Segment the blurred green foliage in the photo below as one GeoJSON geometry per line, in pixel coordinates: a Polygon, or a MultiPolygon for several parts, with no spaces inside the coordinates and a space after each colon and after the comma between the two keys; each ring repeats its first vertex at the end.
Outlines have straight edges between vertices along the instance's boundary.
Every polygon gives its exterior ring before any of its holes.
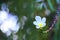
{"type": "MultiPolygon", "coordinates": [[[[54,18],[55,12],[56,11],[52,11],[49,6],[48,3],[48,1],[46,0],[45,1],[47,4],[48,9],[51,10],[51,13],[49,16],[46,16],[44,13],[45,9],[44,8],[41,10],[37,10],[34,5],[35,5],[35,0],[8,0],[4,1],[5,0],[1,1],[0,2],[0,7],[2,3],[6,3],[7,4],[10,11],[11,12],[19,17],[19,22],[22,16],[26,16],[28,18],[26,22],[25,23],[24,28],[19,30],[17,34],[18,36],[18,40],[46,40],[50,40],[49,36],[52,35],[49,33],[55,32],[52,34],[54,35],[50,37],[52,38],[53,36],[53,39],[51,40],[60,40],[60,30],[59,32],[60,28],[59,25],[60,27],[60,20],[59,22],[60,19],[60,15],[58,19],[59,19],[55,26],[54,27],[54,31],[47,33],[42,33],[43,30],[46,30],[49,28],[50,21],[51,23],[52,21],[53,16],[54,18]],[[44,15],[47,19],[47,26],[42,29],[42,30],[38,29],[37,30],[33,24],[34,19],[35,21],[34,17],[37,15],[39,15],[43,17],[44,15]],[[27,33],[27,29],[31,29],[29,31],[29,33],[27,33]],[[23,37],[25,34],[25,39],[23,37]]],[[[7,40],[7,37],[5,36],[6,35],[1,32],[0,33],[0,40],[7,40]]],[[[55,9],[56,10],[57,5],[56,7],[56,1],[55,0],[51,0],[51,2],[53,5],[53,6],[55,9]]]]}

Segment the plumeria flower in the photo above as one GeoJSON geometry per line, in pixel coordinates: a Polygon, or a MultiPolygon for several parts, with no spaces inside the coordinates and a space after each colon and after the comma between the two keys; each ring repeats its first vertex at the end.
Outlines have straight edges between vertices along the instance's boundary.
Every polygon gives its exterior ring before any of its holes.
{"type": "Polygon", "coordinates": [[[34,26],[35,24],[37,29],[42,28],[46,26],[46,18],[45,17],[41,18],[40,16],[36,16],[35,19],[36,21],[33,22],[34,26]]]}

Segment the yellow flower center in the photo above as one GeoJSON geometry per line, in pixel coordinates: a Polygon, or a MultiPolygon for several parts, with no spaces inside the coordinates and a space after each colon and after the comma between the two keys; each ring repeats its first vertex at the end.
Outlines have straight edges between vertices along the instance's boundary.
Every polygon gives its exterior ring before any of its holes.
{"type": "Polygon", "coordinates": [[[43,27],[43,24],[41,23],[38,24],[39,27],[43,27]]]}

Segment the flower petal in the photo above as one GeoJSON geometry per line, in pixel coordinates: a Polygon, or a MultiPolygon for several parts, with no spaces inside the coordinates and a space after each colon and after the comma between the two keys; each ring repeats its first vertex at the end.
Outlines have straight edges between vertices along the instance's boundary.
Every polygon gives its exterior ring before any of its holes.
{"type": "Polygon", "coordinates": [[[47,26],[46,25],[46,23],[43,23],[43,27],[47,26]]]}
{"type": "Polygon", "coordinates": [[[44,16],[42,19],[42,22],[46,22],[46,18],[44,16]]]}
{"type": "Polygon", "coordinates": [[[0,11],[0,20],[2,20],[2,21],[6,19],[7,19],[8,15],[9,14],[5,11],[0,11]]]}
{"type": "Polygon", "coordinates": [[[1,25],[0,30],[4,33],[6,33],[9,29],[9,28],[5,26],[3,25],[5,24],[1,25]]]}
{"type": "Polygon", "coordinates": [[[17,33],[20,27],[19,24],[15,24],[17,25],[11,28],[10,29],[15,33],[17,33]]]}
{"type": "Polygon", "coordinates": [[[39,24],[35,21],[32,23],[35,25],[39,24]]]}
{"type": "Polygon", "coordinates": [[[36,21],[41,21],[41,17],[39,16],[37,16],[35,17],[36,21]]]}
{"type": "Polygon", "coordinates": [[[35,27],[38,29],[41,27],[37,26],[35,27]]]}
{"type": "Polygon", "coordinates": [[[7,37],[11,35],[11,30],[9,30],[5,33],[7,36],[7,37]]]}

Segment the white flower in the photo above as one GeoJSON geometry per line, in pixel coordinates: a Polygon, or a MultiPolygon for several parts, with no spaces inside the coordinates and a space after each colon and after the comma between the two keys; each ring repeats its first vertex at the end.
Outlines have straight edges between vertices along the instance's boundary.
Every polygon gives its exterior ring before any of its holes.
{"type": "Polygon", "coordinates": [[[12,16],[10,15],[1,25],[0,27],[1,31],[7,35],[8,36],[10,36],[12,32],[16,33],[19,29],[19,24],[17,22],[17,17],[16,16],[12,16]]]}
{"type": "Polygon", "coordinates": [[[43,16],[42,20],[40,16],[36,16],[35,19],[37,20],[32,23],[37,26],[35,27],[38,29],[43,27],[46,26],[46,18],[44,17],[43,16]]]}
{"type": "Polygon", "coordinates": [[[12,32],[13,33],[17,33],[20,27],[19,28],[19,23],[17,23],[18,19],[18,17],[9,13],[9,10],[5,4],[2,4],[2,9],[1,7],[2,10],[0,12],[0,30],[8,36],[10,36],[12,32]],[[6,12],[6,10],[7,10],[7,11],[6,12]]]}
{"type": "Polygon", "coordinates": [[[8,15],[9,14],[5,11],[0,11],[0,25],[6,18],[7,20],[8,15]]]}

